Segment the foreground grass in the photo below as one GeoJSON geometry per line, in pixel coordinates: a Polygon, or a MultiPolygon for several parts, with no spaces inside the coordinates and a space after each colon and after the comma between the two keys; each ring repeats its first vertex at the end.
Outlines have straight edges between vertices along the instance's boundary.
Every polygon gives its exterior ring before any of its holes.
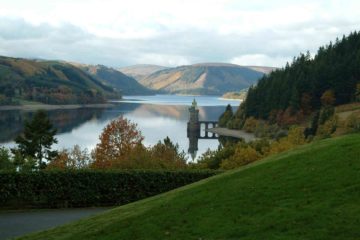
{"type": "Polygon", "coordinates": [[[325,140],[304,146],[289,152],[275,156],[237,170],[225,173],[173,191],[117,208],[100,215],[47,231],[32,234],[21,239],[184,239],[360,239],[360,134],[337,138],[325,140]]]}

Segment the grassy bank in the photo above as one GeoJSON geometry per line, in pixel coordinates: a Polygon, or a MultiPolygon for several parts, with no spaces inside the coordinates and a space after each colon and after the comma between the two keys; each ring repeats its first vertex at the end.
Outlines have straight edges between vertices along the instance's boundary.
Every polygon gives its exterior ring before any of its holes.
{"type": "Polygon", "coordinates": [[[120,207],[99,215],[47,231],[34,234],[21,239],[183,239],[359,239],[360,209],[360,135],[356,134],[317,142],[298,148],[289,152],[274,156],[239,169],[232,171],[150,198],[120,207]]]}

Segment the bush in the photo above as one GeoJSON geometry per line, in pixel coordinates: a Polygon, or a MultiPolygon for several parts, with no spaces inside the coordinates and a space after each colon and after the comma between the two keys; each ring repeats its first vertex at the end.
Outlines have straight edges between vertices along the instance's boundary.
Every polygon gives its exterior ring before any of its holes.
{"type": "Polygon", "coordinates": [[[247,132],[252,133],[256,131],[254,130],[256,130],[259,123],[259,121],[253,117],[249,117],[251,118],[247,118],[243,127],[243,131],[244,130],[247,132]]]}
{"type": "Polygon", "coordinates": [[[334,116],[329,119],[323,124],[319,126],[316,134],[318,139],[326,138],[330,138],[332,134],[336,131],[337,127],[339,121],[337,116],[334,116]]]}
{"type": "Polygon", "coordinates": [[[124,204],[151,196],[174,189],[211,176],[215,175],[217,171],[38,171],[36,172],[0,172],[0,207],[5,208],[46,208],[69,207],[110,206],[124,204]]]}
{"type": "Polygon", "coordinates": [[[239,167],[250,163],[258,160],[262,158],[262,155],[255,150],[255,149],[250,146],[245,146],[239,145],[236,149],[234,155],[233,155],[229,158],[222,161],[221,166],[222,169],[231,169],[239,167]]]}
{"type": "Polygon", "coordinates": [[[0,147],[0,170],[15,170],[15,166],[11,159],[10,151],[7,149],[3,147],[0,147]]]}
{"type": "Polygon", "coordinates": [[[360,132],[360,112],[355,113],[355,112],[351,114],[350,114],[346,120],[345,123],[347,131],[348,132],[360,132]]]}

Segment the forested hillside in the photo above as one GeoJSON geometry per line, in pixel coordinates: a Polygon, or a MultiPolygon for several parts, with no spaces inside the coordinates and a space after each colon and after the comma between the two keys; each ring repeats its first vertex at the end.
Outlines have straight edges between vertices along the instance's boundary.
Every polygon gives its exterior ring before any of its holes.
{"type": "Polygon", "coordinates": [[[83,104],[90,103],[102,103],[108,98],[119,98],[120,94],[113,88],[105,85],[93,77],[89,74],[74,66],[63,62],[53,61],[42,61],[5,57],[0,57],[0,105],[5,105],[20,104],[28,101],[33,102],[39,102],[47,104],[70,104],[79,103],[83,104]]]}
{"type": "Polygon", "coordinates": [[[331,105],[337,105],[344,104],[359,100],[360,88],[360,32],[355,32],[326,46],[320,47],[316,55],[312,58],[309,53],[301,55],[293,60],[292,64],[287,64],[284,68],[276,70],[269,74],[262,77],[257,84],[249,89],[246,101],[241,105],[235,116],[236,119],[242,121],[249,117],[268,120],[278,120],[285,117],[298,116],[305,116],[310,114],[315,111],[320,109],[324,101],[331,105]]]}

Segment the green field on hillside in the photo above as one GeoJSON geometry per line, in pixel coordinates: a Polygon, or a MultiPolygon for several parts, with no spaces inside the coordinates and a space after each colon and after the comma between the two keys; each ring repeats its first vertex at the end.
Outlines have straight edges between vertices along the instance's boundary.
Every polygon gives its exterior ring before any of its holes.
{"type": "Polygon", "coordinates": [[[274,156],[239,169],[232,171],[147,199],[119,207],[99,215],[57,228],[23,237],[22,239],[143,239],[330,239],[360,239],[360,134],[355,134],[316,142],[279,155],[274,156]]]}

